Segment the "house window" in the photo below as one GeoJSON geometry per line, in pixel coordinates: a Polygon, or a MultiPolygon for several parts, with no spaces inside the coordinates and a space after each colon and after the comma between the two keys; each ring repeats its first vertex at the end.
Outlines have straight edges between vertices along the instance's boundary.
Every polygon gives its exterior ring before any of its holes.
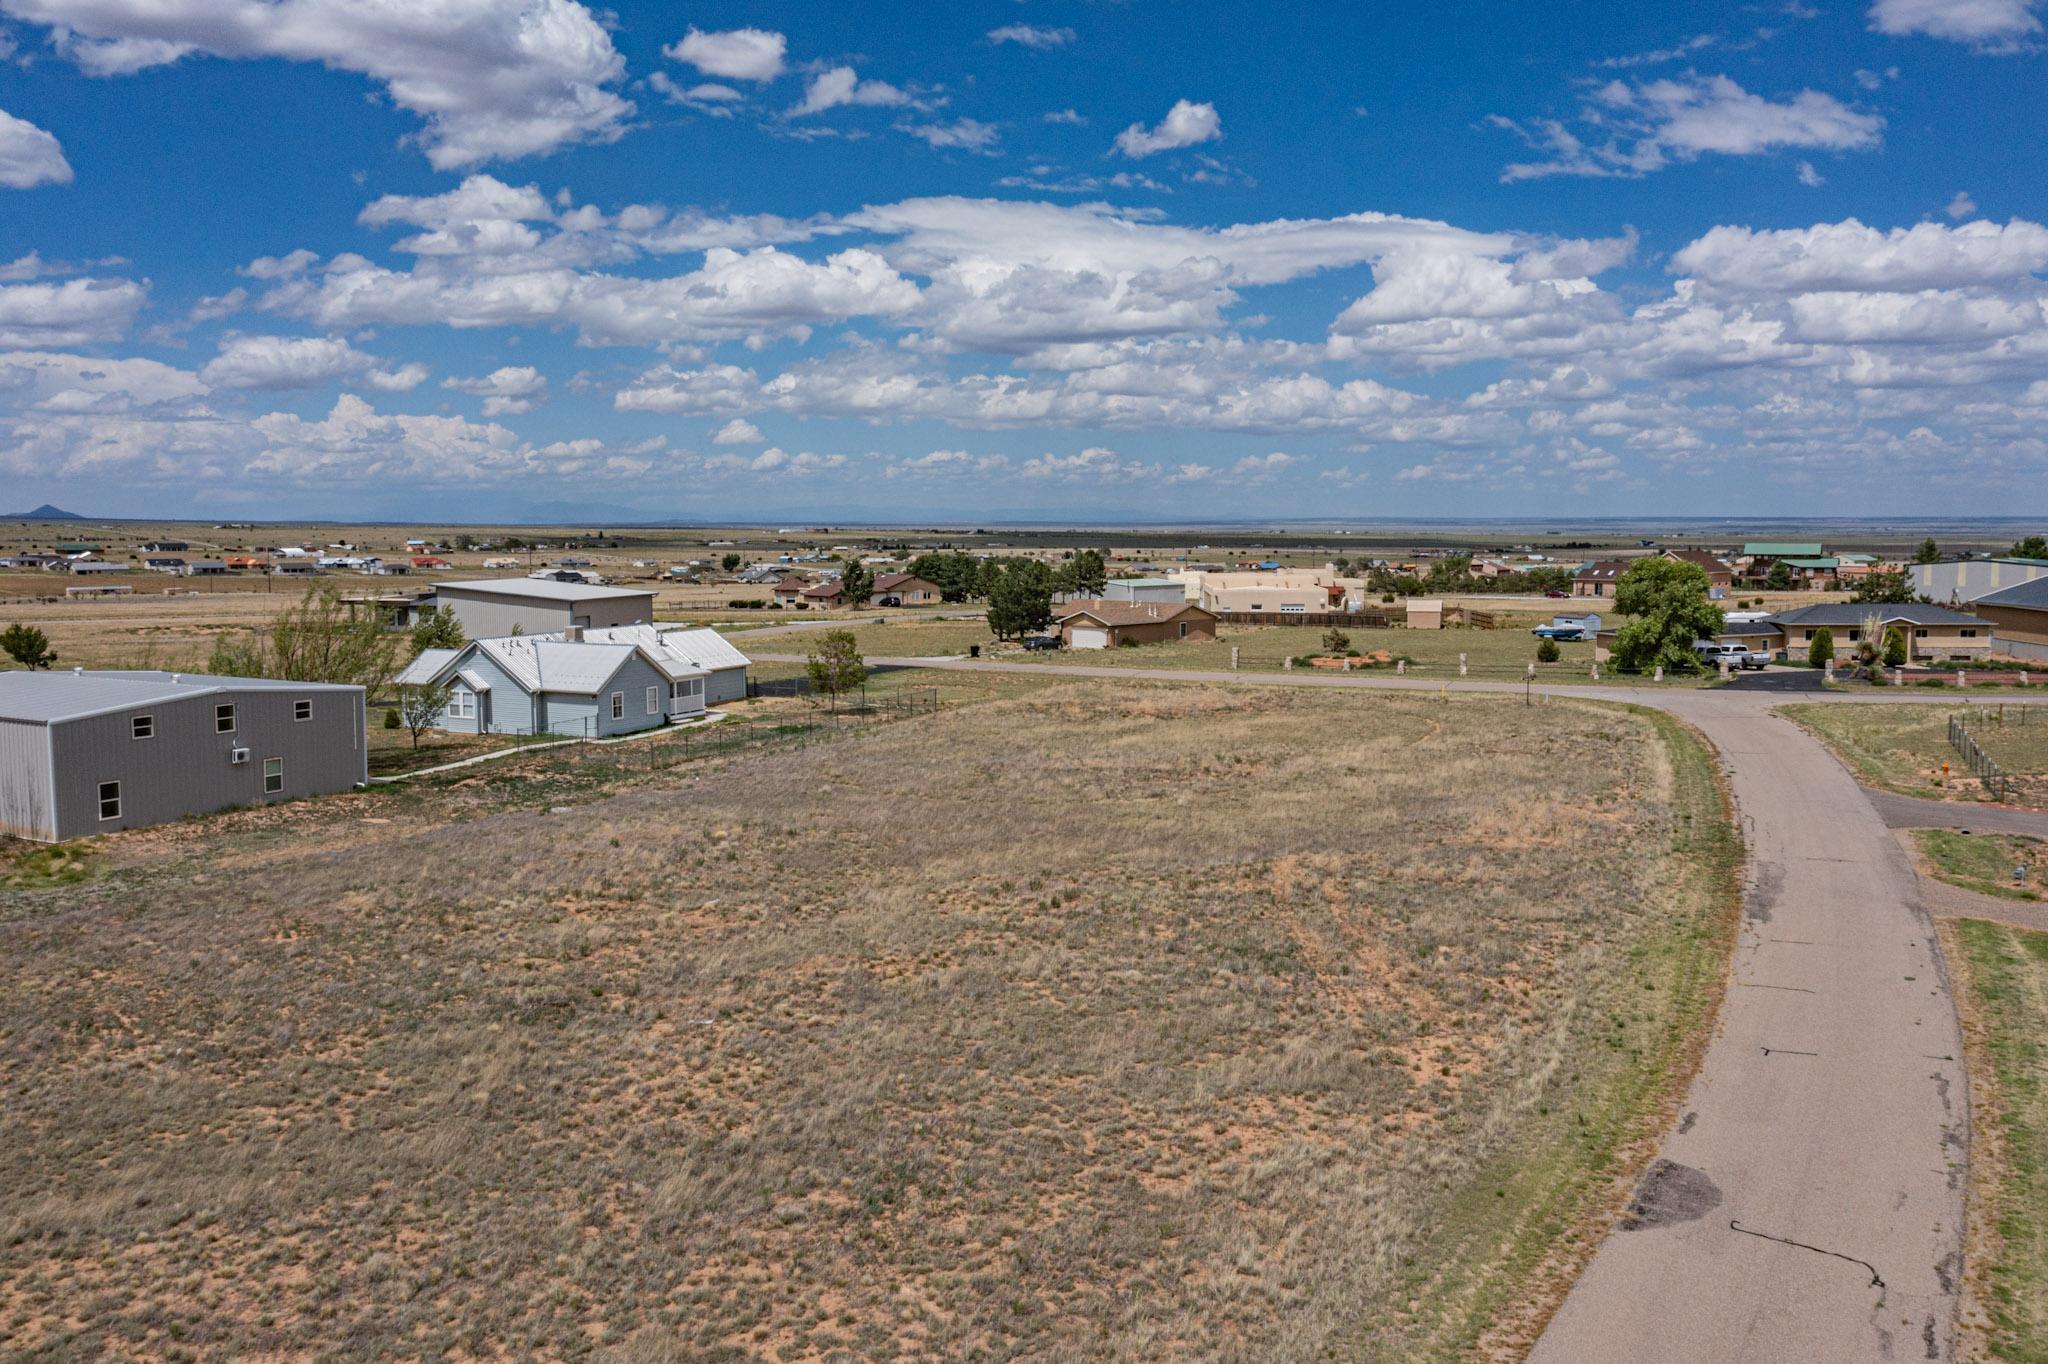
{"type": "Polygon", "coordinates": [[[99,819],[103,821],[120,819],[122,811],[121,788],[119,781],[101,782],[98,786],[99,819]]]}
{"type": "Polygon", "coordinates": [[[138,715],[131,718],[131,738],[137,740],[144,740],[153,738],[154,732],[153,715],[138,715]]]}
{"type": "Polygon", "coordinates": [[[1928,637],[1929,631],[1924,628],[1919,628],[1914,630],[1914,637],[1917,639],[1923,639],[1928,637]]]}
{"type": "Polygon", "coordinates": [[[1184,622],[1180,622],[1178,629],[1179,637],[1186,638],[1188,634],[1188,625],[1184,622]]]}
{"type": "Polygon", "coordinates": [[[477,714],[475,693],[465,688],[459,687],[451,691],[446,713],[449,719],[474,720],[477,714]]]}
{"type": "Polygon", "coordinates": [[[615,720],[623,719],[625,708],[624,692],[611,693],[611,717],[615,720]]]}
{"type": "Polygon", "coordinates": [[[647,714],[658,714],[660,710],[660,695],[658,686],[648,686],[645,691],[645,709],[647,714]]]}
{"type": "Polygon", "coordinates": [[[1960,631],[1961,637],[1965,638],[1972,639],[1977,637],[1977,630],[1973,628],[1965,628],[1960,631]]]}
{"type": "Polygon", "coordinates": [[[284,782],[284,760],[280,757],[265,759],[263,769],[263,791],[268,794],[281,793],[284,782]]]}
{"type": "Polygon", "coordinates": [[[216,732],[221,733],[230,733],[236,731],[236,706],[232,703],[216,705],[216,732]]]}
{"type": "Polygon", "coordinates": [[[295,722],[307,722],[312,718],[312,703],[310,699],[300,699],[294,701],[293,716],[295,722]]]}
{"type": "Polygon", "coordinates": [[[1861,633],[1859,629],[1852,629],[1848,631],[1847,636],[1848,640],[1852,642],[1860,640],[1861,633]]]}

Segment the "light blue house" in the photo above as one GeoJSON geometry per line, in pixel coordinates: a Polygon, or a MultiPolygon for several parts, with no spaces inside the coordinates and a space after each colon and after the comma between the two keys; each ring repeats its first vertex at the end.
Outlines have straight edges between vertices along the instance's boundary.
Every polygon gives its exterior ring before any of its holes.
{"type": "Polygon", "coordinates": [[[588,641],[572,630],[569,638],[515,636],[472,641],[461,648],[425,650],[396,680],[401,686],[447,685],[451,696],[438,727],[458,733],[550,734],[596,738],[632,733],[704,714],[706,670],[672,656],[658,655],[633,643],[588,641]]]}

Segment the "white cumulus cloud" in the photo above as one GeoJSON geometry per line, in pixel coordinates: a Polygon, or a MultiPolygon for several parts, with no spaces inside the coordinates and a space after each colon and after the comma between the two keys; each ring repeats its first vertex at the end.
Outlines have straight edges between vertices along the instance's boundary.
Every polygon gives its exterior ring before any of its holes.
{"type": "Polygon", "coordinates": [[[38,126],[0,110],[0,187],[25,189],[44,184],[67,184],[73,181],[73,172],[56,137],[38,126]]]}
{"type": "Polygon", "coordinates": [[[840,66],[818,72],[807,84],[803,99],[788,112],[793,117],[805,116],[842,106],[906,107],[919,103],[908,92],[884,81],[860,79],[852,66],[840,66]]]}
{"type": "Polygon", "coordinates": [[[215,358],[200,371],[200,379],[214,388],[282,390],[316,388],[332,383],[360,384],[386,391],[408,391],[427,377],[426,366],[414,363],[394,368],[382,368],[377,360],[338,338],[242,335],[228,338],[215,358]]]}
{"type": "Polygon", "coordinates": [[[633,111],[631,104],[608,88],[623,75],[624,64],[602,24],[574,0],[223,0],[0,0],[0,13],[48,27],[58,49],[94,76],[124,75],[200,53],[230,58],[310,61],[362,75],[382,85],[392,102],[426,120],[420,139],[431,162],[440,170],[551,151],[568,143],[613,140],[633,111]]]}
{"type": "Polygon", "coordinates": [[[682,40],[663,48],[664,56],[695,67],[705,75],[730,80],[765,82],[774,80],[784,71],[788,40],[783,33],[748,27],[724,31],[706,32],[692,26],[682,40]]]}
{"type": "Polygon", "coordinates": [[[1213,103],[1196,103],[1183,99],[1176,102],[1164,118],[1150,129],[1139,123],[1134,123],[1117,136],[1114,148],[1128,158],[1141,158],[1163,151],[1187,147],[1219,139],[1222,135],[1220,118],[1213,103]]]}
{"type": "Polygon", "coordinates": [[[711,443],[717,445],[748,445],[762,443],[763,433],[752,423],[740,417],[728,421],[710,436],[711,443]]]}
{"type": "Polygon", "coordinates": [[[537,368],[530,366],[506,366],[478,378],[451,378],[443,381],[442,388],[483,397],[482,413],[486,417],[523,414],[532,411],[546,396],[549,381],[537,368]]]}
{"type": "Polygon", "coordinates": [[[1073,42],[1077,36],[1072,28],[1036,26],[1024,23],[1012,23],[990,30],[987,35],[989,41],[996,44],[1011,43],[1039,50],[1056,48],[1073,42]]]}
{"type": "Polygon", "coordinates": [[[1921,35],[1989,48],[2005,48],[2040,33],[2043,27],[2037,13],[2040,0],[1876,0],[1869,12],[1870,25],[1874,30],[1893,35],[1921,35]]]}

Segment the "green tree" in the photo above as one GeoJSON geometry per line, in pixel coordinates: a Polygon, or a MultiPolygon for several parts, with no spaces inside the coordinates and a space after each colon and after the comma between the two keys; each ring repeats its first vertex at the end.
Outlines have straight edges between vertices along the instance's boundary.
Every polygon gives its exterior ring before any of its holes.
{"type": "Polygon", "coordinates": [[[858,607],[870,600],[873,594],[874,575],[857,556],[849,556],[842,564],[841,586],[848,607],[858,607]]]}
{"type": "Polygon", "coordinates": [[[822,693],[835,701],[840,695],[863,688],[869,674],[852,630],[836,629],[822,632],[807,656],[806,673],[814,693],[822,693]]]}
{"type": "Polygon", "coordinates": [[[1912,557],[1912,562],[1916,564],[1931,564],[1939,560],[1941,552],[1937,543],[1931,536],[1923,540],[1912,557]]]}
{"type": "Polygon", "coordinates": [[[1808,664],[1814,668],[1823,668],[1835,658],[1834,642],[1831,630],[1826,627],[1821,627],[1815,632],[1808,651],[1808,664]]]}
{"type": "Polygon", "coordinates": [[[1015,559],[999,570],[988,592],[987,621],[992,632],[999,641],[1045,630],[1050,624],[1054,583],[1052,571],[1044,563],[1029,559],[1015,559]]]}
{"type": "Polygon", "coordinates": [[[1335,627],[1326,629],[1321,639],[1324,655],[1333,656],[1346,654],[1351,649],[1351,638],[1346,632],[1335,627]]]}
{"type": "Polygon", "coordinates": [[[1705,571],[1694,563],[1645,556],[1634,561],[1616,582],[1615,610],[1633,619],[1618,632],[1612,652],[1616,667],[1623,672],[1644,672],[1659,666],[1671,672],[1691,671],[1701,666],[1694,642],[1720,634],[1726,623],[1721,609],[1708,599],[1709,580],[1705,571]]]}
{"type": "Polygon", "coordinates": [[[908,572],[940,586],[942,599],[948,602],[962,602],[979,594],[979,561],[972,556],[958,551],[921,553],[909,562],[908,572]]]}
{"type": "Polygon", "coordinates": [[[721,568],[728,573],[733,573],[740,569],[744,561],[740,553],[730,552],[721,557],[721,568]]]}
{"type": "Polygon", "coordinates": [[[288,608],[267,627],[243,639],[218,642],[206,666],[211,674],[357,685],[374,694],[386,688],[398,669],[399,635],[386,630],[374,614],[357,615],[342,604],[334,587],[322,584],[309,589],[297,607],[288,608]]]}
{"type": "Polygon", "coordinates": [[[460,649],[467,641],[462,625],[453,611],[434,608],[423,608],[419,619],[410,632],[413,657],[430,648],[460,649]]]}
{"type": "Polygon", "coordinates": [[[1867,575],[1856,588],[1851,600],[1858,603],[1891,604],[1909,603],[1918,600],[1908,574],[1903,571],[1879,571],[1867,575]]]}
{"type": "Polygon", "coordinates": [[[1792,589],[1796,583],[1793,571],[1789,565],[1781,560],[1773,563],[1766,576],[1765,585],[1772,590],[1784,591],[1792,589]]]}
{"type": "Polygon", "coordinates": [[[1104,590],[1107,580],[1107,563],[1101,552],[1094,549],[1083,549],[1075,554],[1067,566],[1070,571],[1073,585],[1070,590],[1089,596],[1099,596],[1104,590]]]}
{"type": "Polygon", "coordinates": [[[402,699],[399,712],[404,726],[411,734],[413,749],[417,750],[426,731],[437,726],[449,703],[452,688],[437,684],[407,688],[402,699]]]}
{"type": "Polygon", "coordinates": [[[57,655],[50,649],[48,637],[38,628],[17,623],[0,632],[0,650],[28,670],[47,669],[57,661],[57,655]]]}
{"type": "Polygon", "coordinates": [[[2010,556],[2018,558],[2048,559],[2048,536],[2034,534],[2017,541],[2010,550],[2010,556]]]}
{"type": "Polygon", "coordinates": [[[1538,662],[1546,663],[1554,663],[1560,660],[1562,650],[1554,638],[1545,637],[1539,642],[1536,652],[1536,658],[1538,662]]]}
{"type": "Polygon", "coordinates": [[[1883,661],[1887,666],[1895,668],[1903,667],[1908,662],[1908,643],[1903,631],[1897,626],[1887,627],[1884,633],[1883,661]]]}

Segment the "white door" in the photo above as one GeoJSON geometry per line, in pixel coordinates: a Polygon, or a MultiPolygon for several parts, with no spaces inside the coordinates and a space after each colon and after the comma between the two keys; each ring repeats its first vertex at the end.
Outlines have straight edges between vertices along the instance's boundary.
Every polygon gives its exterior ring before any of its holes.
{"type": "Polygon", "coordinates": [[[1070,647],[1078,649],[1104,649],[1110,646],[1109,631],[1102,628],[1074,627],[1070,633],[1070,647]]]}

